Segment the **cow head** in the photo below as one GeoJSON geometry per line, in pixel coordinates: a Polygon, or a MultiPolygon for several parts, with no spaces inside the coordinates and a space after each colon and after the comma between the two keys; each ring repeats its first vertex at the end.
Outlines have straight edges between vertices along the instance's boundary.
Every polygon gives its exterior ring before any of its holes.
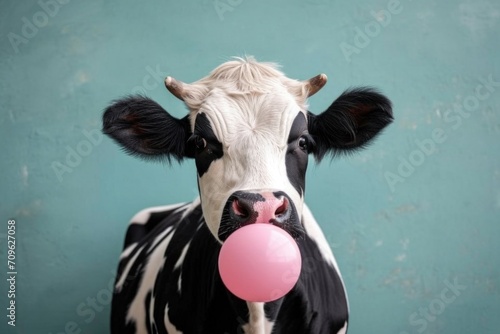
{"type": "Polygon", "coordinates": [[[221,65],[204,78],[191,84],[186,84],[169,77],[164,81],[168,90],[185,103],[190,113],[182,119],[174,118],[155,102],[143,96],[130,96],[117,101],[106,109],[103,118],[103,131],[130,153],[146,159],[176,159],[193,158],[196,164],[202,209],[209,230],[221,243],[236,229],[247,224],[258,222],[276,224],[297,238],[303,231],[301,220],[308,155],[313,154],[318,162],[327,154],[334,155],[364,147],[392,120],[391,103],[385,96],[370,88],[359,88],[348,90],[335,100],[326,111],[318,115],[308,112],[306,99],[317,92],[327,82],[324,73],[306,81],[297,81],[288,78],[271,63],[259,63],[249,58],[231,61],[221,65]]]}

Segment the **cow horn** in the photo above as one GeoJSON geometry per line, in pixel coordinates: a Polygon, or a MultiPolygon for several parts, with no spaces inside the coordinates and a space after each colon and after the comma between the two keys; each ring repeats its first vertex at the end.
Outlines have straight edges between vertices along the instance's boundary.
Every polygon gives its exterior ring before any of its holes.
{"type": "Polygon", "coordinates": [[[324,74],[320,74],[308,80],[304,81],[305,88],[306,88],[308,93],[308,97],[309,97],[315,94],[326,84],[327,80],[327,76],[324,74]]]}
{"type": "Polygon", "coordinates": [[[184,97],[185,89],[186,84],[181,81],[179,81],[169,76],[165,79],[165,85],[168,90],[176,97],[181,100],[184,101],[184,97]]]}

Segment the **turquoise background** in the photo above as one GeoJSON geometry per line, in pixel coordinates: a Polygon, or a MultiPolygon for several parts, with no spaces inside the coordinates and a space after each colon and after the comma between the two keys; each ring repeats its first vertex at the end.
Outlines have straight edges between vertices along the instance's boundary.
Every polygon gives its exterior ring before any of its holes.
{"type": "Polygon", "coordinates": [[[129,218],[144,207],[192,200],[197,194],[194,162],[170,166],[142,162],[124,154],[111,140],[97,136],[103,108],[116,97],[143,91],[179,118],[187,112],[183,104],[165,91],[162,80],[167,74],[189,83],[200,78],[231,56],[254,55],[258,60],[279,62],[291,78],[305,79],[322,72],[330,76],[328,85],[310,100],[310,109],[319,114],[348,86],[371,85],[380,88],[394,103],[395,121],[368,150],[309,167],[306,198],[338,259],[350,298],[351,316],[349,333],[500,333],[500,84],[478,89],[482,100],[474,97],[483,77],[500,83],[500,3],[492,0],[433,1],[429,0],[374,1],[282,0],[117,1],[10,1],[0,4],[0,143],[1,147],[0,254],[0,333],[108,333],[109,291],[129,218]],[[17,327],[7,326],[6,243],[7,219],[16,219],[17,257],[17,327]],[[379,10],[393,10],[390,21],[379,10]],[[95,145],[86,138],[85,132],[95,135],[95,145]],[[79,160],[70,151],[83,152],[79,160]],[[453,292],[448,285],[458,285],[453,292]]]}

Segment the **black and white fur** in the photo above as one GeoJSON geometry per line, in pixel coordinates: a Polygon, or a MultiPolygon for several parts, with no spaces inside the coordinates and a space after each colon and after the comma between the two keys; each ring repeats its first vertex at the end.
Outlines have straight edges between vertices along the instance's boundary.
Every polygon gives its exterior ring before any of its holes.
{"type": "Polygon", "coordinates": [[[107,108],[103,117],[103,131],[130,153],[146,159],[175,159],[194,158],[197,168],[200,197],[192,203],[147,209],[134,216],[127,232],[124,250],[121,256],[112,307],[111,333],[205,333],[209,334],[242,333],[266,334],[271,333],[301,334],[346,333],[348,321],[348,304],[338,266],[321,230],[304,202],[305,176],[309,154],[313,154],[318,162],[327,154],[335,155],[364,147],[392,120],[391,104],[387,98],[371,88],[357,88],[346,91],[323,113],[315,115],[307,110],[308,89],[303,82],[289,79],[272,64],[256,62],[253,58],[235,60],[222,64],[208,76],[192,84],[184,85],[178,95],[189,108],[189,115],[181,119],[174,118],[148,97],[130,96],[117,101],[107,108]],[[255,201],[266,201],[269,197],[286,205],[286,220],[281,211],[268,221],[289,232],[297,241],[304,263],[299,280],[294,288],[283,298],[269,303],[246,302],[231,294],[221,282],[217,267],[217,258],[222,243],[236,228],[253,222],[260,212],[252,212],[255,201]]]}

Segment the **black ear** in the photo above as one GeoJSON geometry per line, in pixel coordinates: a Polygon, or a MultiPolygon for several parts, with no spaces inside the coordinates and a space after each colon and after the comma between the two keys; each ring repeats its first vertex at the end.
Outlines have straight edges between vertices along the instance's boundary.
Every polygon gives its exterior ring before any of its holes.
{"type": "Polygon", "coordinates": [[[127,153],[148,159],[167,159],[169,162],[172,157],[179,161],[186,157],[185,150],[187,140],[190,135],[190,128],[189,121],[187,116],[182,119],[178,119],[173,117],[156,102],[146,97],[140,96],[130,96],[116,101],[106,109],[103,115],[103,133],[111,137],[123,147],[127,153]]]}
{"type": "Polygon", "coordinates": [[[334,155],[344,152],[349,152],[356,149],[365,147],[373,138],[393,120],[391,102],[383,95],[374,89],[365,87],[351,89],[346,91],[333,102],[328,109],[319,115],[308,113],[309,132],[317,144],[314,150],[315,158],[319,161],[328,153],[334,155]]]}

